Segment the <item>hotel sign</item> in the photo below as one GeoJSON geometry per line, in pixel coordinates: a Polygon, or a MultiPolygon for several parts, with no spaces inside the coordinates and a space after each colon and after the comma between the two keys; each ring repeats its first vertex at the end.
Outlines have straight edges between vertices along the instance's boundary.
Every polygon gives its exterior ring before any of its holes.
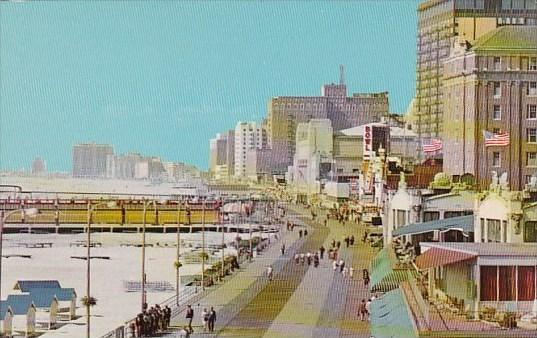
{"type": "Polygon", "coordinates": [[[372,126],[369,124],[364,126],[363,145],[363,158],[364,160],[368,160],[370,159],[370,155],[372,148],[373,130],[372,126]]]}

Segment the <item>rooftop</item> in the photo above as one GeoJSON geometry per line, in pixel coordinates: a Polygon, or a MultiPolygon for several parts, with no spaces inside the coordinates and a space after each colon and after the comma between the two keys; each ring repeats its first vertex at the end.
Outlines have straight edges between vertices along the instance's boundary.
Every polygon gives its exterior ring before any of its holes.
{"type": "Polygon", "coordinates": [[[537,26],[502,26],[484,35],[476,41],[470,49],[474,51],[499,51],[518,52],[522,53],[527,52],[537,52],[537,26]]]}
{"type": "MultiPolygon", "coordinates": [[[[390,136],[401,137],[415,137],[418,135],[411,130],[408,130],[404,128],[396,127],[390,127],[390,136]]],[[[347,136],[364,136],[365,125],[361,125],[359,126],[341,130],[337,133],[347,136]]],[[[384,123],[372,123],[367,125],[383,127],[389,126],[384,123]]]]}
{"type": "Polygon", "coordinates": [[[420,243],[422,247],[427,247],[444,249],[453,251],[457,251],[472,254],[479,256],[514,256],[537,257],[537,243],[495,243],[491,242],[485,243],[476,243],[472,242],[468,243],[456,242],[435,243],[431,242],[424,242],[420,243]]]}

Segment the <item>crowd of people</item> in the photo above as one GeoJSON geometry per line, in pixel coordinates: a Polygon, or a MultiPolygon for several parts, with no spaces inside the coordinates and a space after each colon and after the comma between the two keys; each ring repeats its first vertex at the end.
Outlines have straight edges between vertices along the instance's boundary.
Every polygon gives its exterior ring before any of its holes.
{"type": "Polygon", "coordinates": [[[161,308],[158,304],[145,310],[137,315],[134,321],[129,323],[127,337],[145,337],[154,335],[160,332],[166,331],[169,326],[171,317],[171,309],[167,305],[161,308]]]}

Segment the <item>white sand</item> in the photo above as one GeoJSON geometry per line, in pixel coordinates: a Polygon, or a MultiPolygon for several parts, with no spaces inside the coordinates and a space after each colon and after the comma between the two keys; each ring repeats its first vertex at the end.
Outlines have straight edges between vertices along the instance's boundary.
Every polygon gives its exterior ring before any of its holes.
{"type": "MultiPolygon", "coordinates": [[[[97,299],[97,305],[92,308],[92,337],[99,337],[133,317],[141,310],[141,292],[125,292],[123,288],[123,280],[141,281],[141,248],[129,247],[119,247],[120,242],[140,243],[141,234],[93,233],[92,240],[104,243],[102,248],[92,248],[92,256],[109,256],[110,260],[92,259],[91,264],[92,279],[92,296],[97,299]]],[[[3,258],[2,263],[2,299],[6,298],[8,294],[17,293],[12,289],[18,279],[58,279],[63,287],[74,287],[78,297],[77,304],[80,307],[80,300],[86,293],[86,260],[71,259],[70,256],[86,256],[86,247],[69,247],[69,243],[79,240],[85,240],[85,234],[63,235],[50,234],[46,235],[9,234],[4,236],[4,248],[3,255],[16,254],[32,254],[32,259],[16,258],[3,258]],[[53,242],[53,248],[37,249],[18,247],[18,242],[53,242]]],[[[173,265],[175,260],[176,248],[147,247],[146,252],[146,265],[147,281],[168,281],[175,287],[175,271],[173,265]]],[[[47,333],[42,337],[84,337],[85,325],[68,324],[60,329],[47,333]]],[[[160,234],[146,233],[146,243],[175,243],[176,234],[160,234]]],[[[175,291],[162,293],[148,292],[147,296],[149,305],[159,303],[175,295],[175,291]]],[[[200,264],[185,264],[180,271],[183,276],[199,273],[201,269],[200,264]]],[[[206,232],[206,244],[221,244],[221,233],[206,232]]],[[[200,241],[201,234],[181,234],[181,239],[187,243],[200,241]]],[[[227,243],[234,240],[236,233],[225,233],[227,243]]],[[[76,315],[85,315],[85,308],[79,307],[76,315]]],[[[75,322],[85,324],[85,316],[75,322]]],[[[193,248],[182,248],[182,254],[193,248]]],[[[234,249],[227,249],[226,254],[234,252],[234,249]]],[[[241,234],[242,238],[247,238],[248,234],[241,234]]]]}

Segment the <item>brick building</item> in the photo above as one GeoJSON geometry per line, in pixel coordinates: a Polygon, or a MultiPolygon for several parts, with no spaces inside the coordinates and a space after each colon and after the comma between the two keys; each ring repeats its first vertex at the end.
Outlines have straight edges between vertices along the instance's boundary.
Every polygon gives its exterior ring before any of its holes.
{"type": "Polygon", "coordinates": [[[467,173],[474,174],[479,187],[485,188],[490,184],[491,172],[496,171],[498,175],[507,172],[511,190],[522,190],[532,175],[537,174],[537,26],[504,26],[490,32],[471,44],[460,39],[455,42],[450,56],[444,64],[443,93],[444,101],[443,131],[442,136],[444,143],[444,171],[451,175],[458,176],[467,173]],[[510,136],[509,146],[485,146],[484,130],[493,133],[507,132],[510,136]]]}

